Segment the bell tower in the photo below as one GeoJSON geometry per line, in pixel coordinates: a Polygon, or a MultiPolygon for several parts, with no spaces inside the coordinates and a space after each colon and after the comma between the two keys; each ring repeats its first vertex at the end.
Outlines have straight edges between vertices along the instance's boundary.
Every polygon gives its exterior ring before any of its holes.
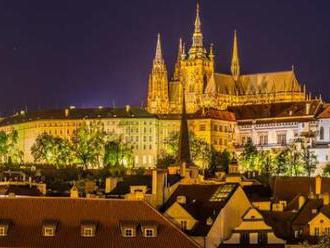
{"type": "Polygon", "coordinates": [[[151,113],[163,114],[168,113],[169,109],[169,91],[168,78],[166,66],[163,58],[161,45],[161,41],[160,34],[158,34],[157,41],[156,50],[151,73],[149,76],[148,92],[147,105],[147,110],[151,113]]]}
{"type": "Polygon", "coordinates": [[[209,79],[214,71],[214,60],[213,49],[211,45],[210,52],[208,55],[203,43],[203,38],[202,27],[200,17],[200,5],[197,1],[195,24],[194,22],[194,32],[192,38],[192,44],[187,55],[182,56],[181,61],[181,82],[185,90],[187,112],[190,113],[197,111],[201,107],[203,106],[202,100],[205,88],[209,79]]]}

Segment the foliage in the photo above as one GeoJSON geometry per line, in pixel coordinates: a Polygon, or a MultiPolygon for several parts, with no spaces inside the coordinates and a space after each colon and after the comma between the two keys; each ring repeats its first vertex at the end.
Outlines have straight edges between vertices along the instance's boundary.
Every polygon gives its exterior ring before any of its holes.
{"type": "Polygon", "coordinates": [[[157,167],[160,168],[164,169],[174,164],[175,164],[176,160],[177,159],[173,156],[168,154],[166,154],[162,155],[159,159],[158,157],[157,163],[157,167]]]}
{"type": "Polygon", "coordinates": [[[2,163],[9,164],[18,164],[22,162],[23,158],[23,152],[19,150],[18,145],[18,132],[15,130],[10,131],[12,132],[7,133],[3,131],[0,132],[0,159],[2,163]]]}
{"type": "MultiPolygon", "coordinates": [[[[191,158],[193,161],[197,161],[197,160],[201,161],[203,167],[207,167],[210,162],[211,156],[211,146],[205,141],[196,137],[192,132],[189,136],[190,142],[190,146],[191,158]]],[[[171,160],[177,156],[178,152],[179,137],[179,133],[178,132],[174,132],[169,135],[169,136],[165,141],[166,146],[166,150],[158,161],[163,163],[164,162],[167,166],[171,160]]]]}
{"type": "Polygon", "coordinates": [[[330,175],[330,163],[327,163],[323,170],[323,176],[325,176],[329,177],[330,175]]]}
{"type": "Polygon", "coordinates": [[[118,165],[131,167],[133,163],[133,150],[131,145],[127,143],[123,143],[118,140],[112,140],[108,142],[107,142],[104,147],[104,164],[107,166],[116,166],[118,165]]]}
{"type": "Polygon", "coordinates": [[[46,133],[42,133],[42,134],[38,136],[35,142],[31,148],[31,152],[35,162],[40,162],[44,163],[53,164],[59,168],[72,163],[74,159],[69,141],[65,139],[58,137],[53,136],[46,133]]]}
{"type": "Polygon", "coordinates": [[[321,236],[319,240],[318,245],[317,244],[316,248],[329,248],[330,246],[330,236],[328,235],[323,235],[325,236],[321,236]]]}
{"type": "Polygon", "coordinates": [[[248,138],[247,141],[244,146],[243,151],[241,154],[240,159],[241,164],[244,169],[250,171],[257,170],[259,166],[257,166],[258,158],[258,151],[251,138],[248,138]]]}
{"type": "Polygon", "coordinates": [[[85,122],[78,128],[73,132],[71,139],[72,150],[78,163],[83,165],[83,168],[88,168],[88,166],[97,167],[99,168],[101,166],[102,158],[104,154],[104,149],[106,134],[101,123],[93,123],[95,122],[89,123],[85,122]]]}
{"type": "Polygon", "coordinates": [[[303,167],[306,172],[309,178],[310,176],[311,178],[312,172],[313,174],[316,168],[317,162],[317,158],[315,154],[311,152],[308,146],[302,145],[302,163],[303,167]]]}
{"type": "Polygon", "coordinates": [[[231,154],[226,150],[222,151],[224,152],[216,151],[213,147],[211,153],[210,165],[210,169],[214,171],[220,169],[221,171],[225,171],[228,172],[228,168],[231,161],[231,154]]]}

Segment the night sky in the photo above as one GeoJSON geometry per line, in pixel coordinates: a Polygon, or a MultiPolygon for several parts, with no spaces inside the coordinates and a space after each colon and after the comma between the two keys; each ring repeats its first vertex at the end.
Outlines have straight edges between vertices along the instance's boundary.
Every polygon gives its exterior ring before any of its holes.
{"type": "MultiPolygon", "coordinates": [[[[0,115],[13,113],[22,109],[34,110],[74,105],[78,107],[117,106],[128,104],[140,105],[146,99],[147,79],[154,53],[157,33],[161,32],[165,58],[169,72],[172,72],[177,50],[178,40],[180,36],[190,45],[196,6],[196,0],[124,0],[120,1],[108,0],[55,0],[0,0],[0,115]]],[[[207,48],[212,41],[215,45],[217,71],[228,72],[232,46],[233,30],[238,29],[241,69],[243,73],[265,72],[281,70],[290,70],[294,63],[299,81],[315,94],[322,94],[326,99],[330,92],[330,0],[234,0],[230,1],[210,0],[201,0],[201,18],[205,44],[207,48]]]]}

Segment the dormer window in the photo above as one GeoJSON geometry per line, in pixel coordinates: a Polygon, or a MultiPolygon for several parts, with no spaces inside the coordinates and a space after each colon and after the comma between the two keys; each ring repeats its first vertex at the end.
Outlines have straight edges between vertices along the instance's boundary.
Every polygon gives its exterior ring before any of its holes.
{"type": "Polygon", "coordinates": [[[127,237],[127,238],[131,237],[135,237],[136,235],[136,230],[138,225],[139,224],[133,221],[121,221],[120,224],[121,233],[123,237],[127,237]]]}
{"type": "Polygon", "coordinates": [[[9,221],[4,220],[0,220],[0,237],[3,237],[8,235],[9,223],[9,221]]]}
{"type": "Polygon", "coordinates": [[[95,222],[88,221],[84,221],[83,223],[82,221],[81,228],[81,236],[84,237],[95,237],[96,233],[96,229],[97,225],[95,222]]]}
{"type": "Polygon", "coordinates": [[[134,229],[132,228],[125,228],[124,231],[124,236],[127,237],[134,237],[134,229]]]}
{"type": "Polygon", "coordinates": [[[157,223],[153,222],[148,222],[141,224],[142,235],[145,237],[149,238],[152,237],[157,237],[158,227],[157,223]]]}
{"type": "Polygon", "coordinates": [[[45,237],[54,237],[56,235],[57,221],[49,220],[47,220],[43,222],[42,227],[42,235],[45,237]]]}

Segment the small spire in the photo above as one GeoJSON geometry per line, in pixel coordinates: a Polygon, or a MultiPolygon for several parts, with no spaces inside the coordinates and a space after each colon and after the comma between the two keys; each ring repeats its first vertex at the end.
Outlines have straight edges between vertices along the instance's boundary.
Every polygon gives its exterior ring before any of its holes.
{"type": "Polygon", "coordinates": [[[195,28],[194,33],[201,33],[201,28],[200,13],[200,6],[199,1],[197,1],[196,12],[195,24],[195,28]]]}
{"type": "Polygon", "coordinates": [[[293,64],[291,67],[292,72],[295,72],[295,66],[293,64]]]}
{"type": "Polygon", "coordinates": [[[162,61],[163,59],[162,53],[161,42],[161,38],[160,33],[158,33],[157,40],[156,50],[155,57],[155,61],[162,61]]]}
{"type": "Polygon", "coordinates": [[[180,60],[183,52],[183,42],[181,37],[180,36],[178,50],[177,60],[180,60]]]}
{"type": "Polygon", "coordinates": [[[210,59],[214,58],[214,51],[213,47],[214,47],[213,43],[210,44],[209,58],[212,58],[210,59]]]}
{"type": "Polygon", "coordinates": [[[185,59],[186,57],[186,52],[185,43],[183,43],[182,50],[181,59],[185,59]]]}
{"type": "Polygon", "coordinates": [[[200,11],[200,5],[198,0],[197,2],[196,13],[195,26],[193,35],[192,40],[192,45],[190,51],[189,49],[189,54],[192,58],[199,57],[204,57],[206,54],[205,48],[203,46],[203,35],[201,31],[200,11]]]}
{"type": "Polygon", "coordinates": [[[240,67],[238,51],[237,31],[235,29],[234,33],[233,50],[232,57],[231,68],[231,72],[233,77],[235,81],[237,81],[240,75],[240,67]]]}
{"type": "Polygon", "coordinates": [[[186,113],[185,91],[185,88],[183,85],[182,96],[182,110],[181,121],[179,138],[178,161],[180,165],[184,164],[188,164],[188,166],[191,162],[190,152],[189,133],[187,118],[186,113]]]}

